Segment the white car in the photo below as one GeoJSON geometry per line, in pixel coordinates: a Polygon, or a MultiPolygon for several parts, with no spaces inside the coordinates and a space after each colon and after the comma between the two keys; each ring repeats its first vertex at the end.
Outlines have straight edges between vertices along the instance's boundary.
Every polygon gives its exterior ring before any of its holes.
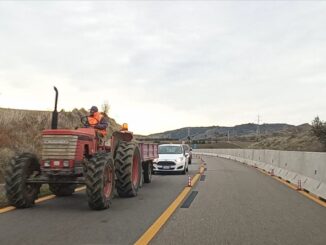
{"type": "Polygon", "coordinates": [[[154,173],[159,172],[179,172],[185,175],[188,170],[189,154],[185,152],[184,148],[183,148],[182,144],[163,144],[158,147],[159,158],[155,159],[153,163],[153,171],[154,173]]]}

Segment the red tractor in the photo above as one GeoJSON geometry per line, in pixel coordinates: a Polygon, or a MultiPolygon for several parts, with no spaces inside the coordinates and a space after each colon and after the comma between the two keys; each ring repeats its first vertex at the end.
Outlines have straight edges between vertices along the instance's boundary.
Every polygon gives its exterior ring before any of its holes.
{"type": "Polygon", "coordinates": [[[5,178],[6,182],[6,194],[10,204],[18,208],[24,208],[31,207],[38,196],[42,184],[49,184],[49,188],[54,195],[59,196],[68,196],[73,194],[77,185],[86,185],[86,190],[89,207],[96,210],[106,209],[110,206],[114,193],[115,187],[119,197],[131,197],[136,196],[139,188],[143,182],[147,183],[151,182],[152,164],[153,160],[158,157],[157,144],[139,143],[133,140],[133,135],[124,124],[121,131],[114,132],[112,138],[108,141],[99,140],[97,136],[94,128],[88,126],[87,118],[82,118],[82,122],[86,128],[78,128],[74,130],[66,129],[57,129],[58,115],[57,108],[58,90],[54,87],[56,93],[55,104],[55,108],[52,115],[52,125],[51,129],[42,131],[42,155],[40,160],[35,154],[27,153],[23,153],[12,160],[8,167],[5,178]]]}

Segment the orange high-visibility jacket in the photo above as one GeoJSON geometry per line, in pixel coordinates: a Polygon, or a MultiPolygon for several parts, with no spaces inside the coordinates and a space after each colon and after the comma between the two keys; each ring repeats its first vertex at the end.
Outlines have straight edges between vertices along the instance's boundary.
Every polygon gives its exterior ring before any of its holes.
{"type": "Polygon", "coordinates": [[[95,128],[96,131],[101,133],[104,136],[106,136],[107,132],[106,133],[106,128],[108,125],[108,124],[101,113],[97,112],[95,112],[92,116],[88,116],[88,123],[89,123],[91,127],[95,128]]]}

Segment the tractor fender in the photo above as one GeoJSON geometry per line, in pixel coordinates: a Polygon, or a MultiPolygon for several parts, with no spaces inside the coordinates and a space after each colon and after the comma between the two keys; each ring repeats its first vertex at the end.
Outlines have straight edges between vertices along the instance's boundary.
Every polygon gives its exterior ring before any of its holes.
{"type": "Polygon", "coordinates": [[[128,142],[132,141],[133,137],[133,133],[129,131],[114,131],[112,135],[112,141],[111,146],[112,146],[111,150],[113,153],[113,157],[115,158],[116,153],[116,149],[118,148],[120,140],[121,141],[128,142]]]}

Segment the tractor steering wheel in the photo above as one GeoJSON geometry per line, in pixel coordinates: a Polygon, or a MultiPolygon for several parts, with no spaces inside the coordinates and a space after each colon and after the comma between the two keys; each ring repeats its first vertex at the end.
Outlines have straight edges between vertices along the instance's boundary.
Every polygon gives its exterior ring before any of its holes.
{"type": "Polygon", "coordinates": [[[96,118],[92,118],[95,119],[97,122],[94,124],[90,124],[88,120],[88,116],[85,116],[81,117],[81,123],[82,123],[85,128],[86,126],[86,128],[95,126],[99,124],[99,122],[96,118]]]}

